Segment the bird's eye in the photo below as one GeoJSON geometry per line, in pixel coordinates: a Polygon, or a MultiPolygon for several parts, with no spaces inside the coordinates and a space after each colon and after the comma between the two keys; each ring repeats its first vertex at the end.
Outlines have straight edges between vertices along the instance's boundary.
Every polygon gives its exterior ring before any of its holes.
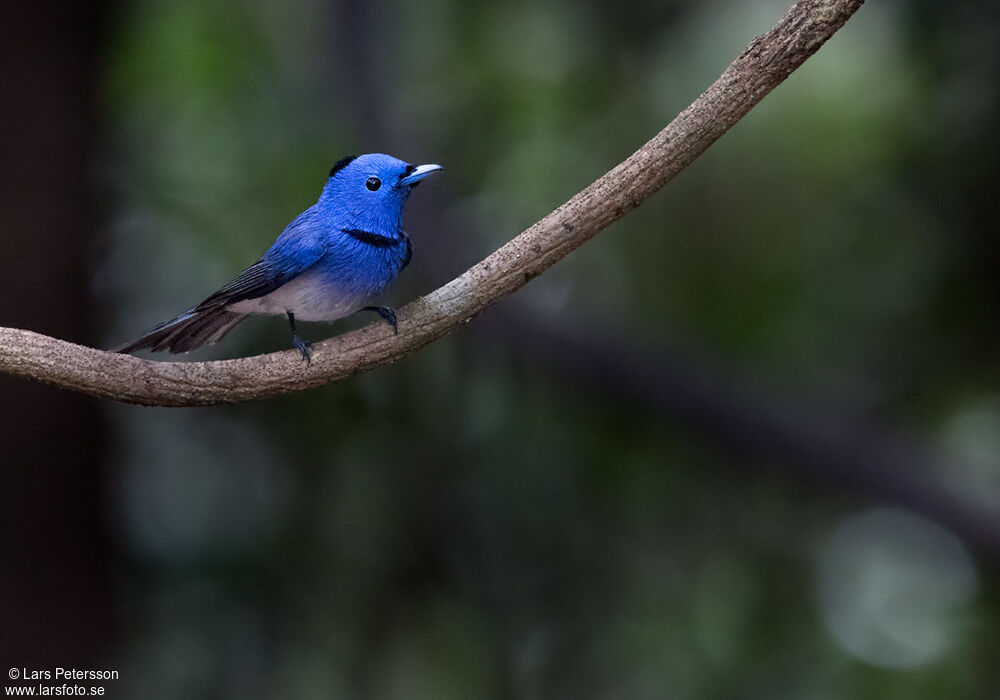
{"type": "Polygon", "coordinates": [[[371,191],[376,191],[380,188],[382,183],[380,179],[376,177],[370,177],[366,182],[366,188],[371,191]]]}

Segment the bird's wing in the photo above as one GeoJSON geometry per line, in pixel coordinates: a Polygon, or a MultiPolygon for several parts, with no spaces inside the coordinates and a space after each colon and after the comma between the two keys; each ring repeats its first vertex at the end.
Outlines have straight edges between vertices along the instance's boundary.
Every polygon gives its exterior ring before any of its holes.
{"type": "Polygon", "coordinates": [[[243,300],[261,297],[277,289],[288,280],[291,276],[278,274],[273,265],[267,259],[262,258],[245,270],[236,278],[211,295],[197,306],[195,310],[202,310],[210,308],[226,306],[243,300]]]}
{"type": "Polygon", "coordinates": [[[237,277],[214,293],[197,306],[196,311],[227,306],[244,300],[262,297],[274,291],[317,262],[326,251],[322,236],[317,234],[314,211],[311,207],[298,217],[285,229],[272,246],[258,261],[245,270],[237,277]]]}

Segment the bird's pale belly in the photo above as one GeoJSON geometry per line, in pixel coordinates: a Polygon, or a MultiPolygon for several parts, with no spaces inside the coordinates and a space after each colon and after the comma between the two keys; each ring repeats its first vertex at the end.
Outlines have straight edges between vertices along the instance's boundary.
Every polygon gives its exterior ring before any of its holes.
{"type": "Polygon", "coordinates": [[[371,297],[381,292],[391,279],[384,284],[352,284],[350,279],[336,282],[330,281],[329,275],[319,270],[313,269],[304,272],[272,292],[262,297],[240,301],[226,308],[239,313],[284,314],[291,311],[297,320],[310,321],[332,321],[347,316],[362,308],[371,297]]]}
{"type": "Polygon", "coordinates": [[[307,272],[292,280],[273,292],[260,298],[245,300],[229,306],[230,310],[243,313],[284,314],[290,310],[298,320],[311,321],[332,321],[346,316],[361,308],[369,295],[364,293],[347,293],[328,284],[322,285],[308,279],[311,275],[307,272]]]}

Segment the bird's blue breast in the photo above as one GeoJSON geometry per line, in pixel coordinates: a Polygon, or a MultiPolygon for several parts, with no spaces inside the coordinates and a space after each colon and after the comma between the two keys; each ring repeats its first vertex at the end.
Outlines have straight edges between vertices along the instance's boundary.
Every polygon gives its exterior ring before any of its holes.
{"type": "Polygon", "coordinates": [[[330,287],[338,288],[344,295],[370,297],[380,294],[395,280],[408,254],[408,241],[398,232],[390,236],[378,234],[360,229],[344,229],[334,234],[323,255],[315,265],[316,271],[330,287]]]}

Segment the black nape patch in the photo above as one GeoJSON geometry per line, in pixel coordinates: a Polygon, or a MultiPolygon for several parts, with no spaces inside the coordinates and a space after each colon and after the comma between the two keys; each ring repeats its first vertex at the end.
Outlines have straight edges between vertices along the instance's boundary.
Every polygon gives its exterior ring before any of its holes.
{"type": "Polygon", "coordinates": [[[357,158],[357,155],[349,155],[337,161],[334,165],[330,170],[329,177],[333,177],[336,173],[351,163],[355,159],[357,158]]]}

